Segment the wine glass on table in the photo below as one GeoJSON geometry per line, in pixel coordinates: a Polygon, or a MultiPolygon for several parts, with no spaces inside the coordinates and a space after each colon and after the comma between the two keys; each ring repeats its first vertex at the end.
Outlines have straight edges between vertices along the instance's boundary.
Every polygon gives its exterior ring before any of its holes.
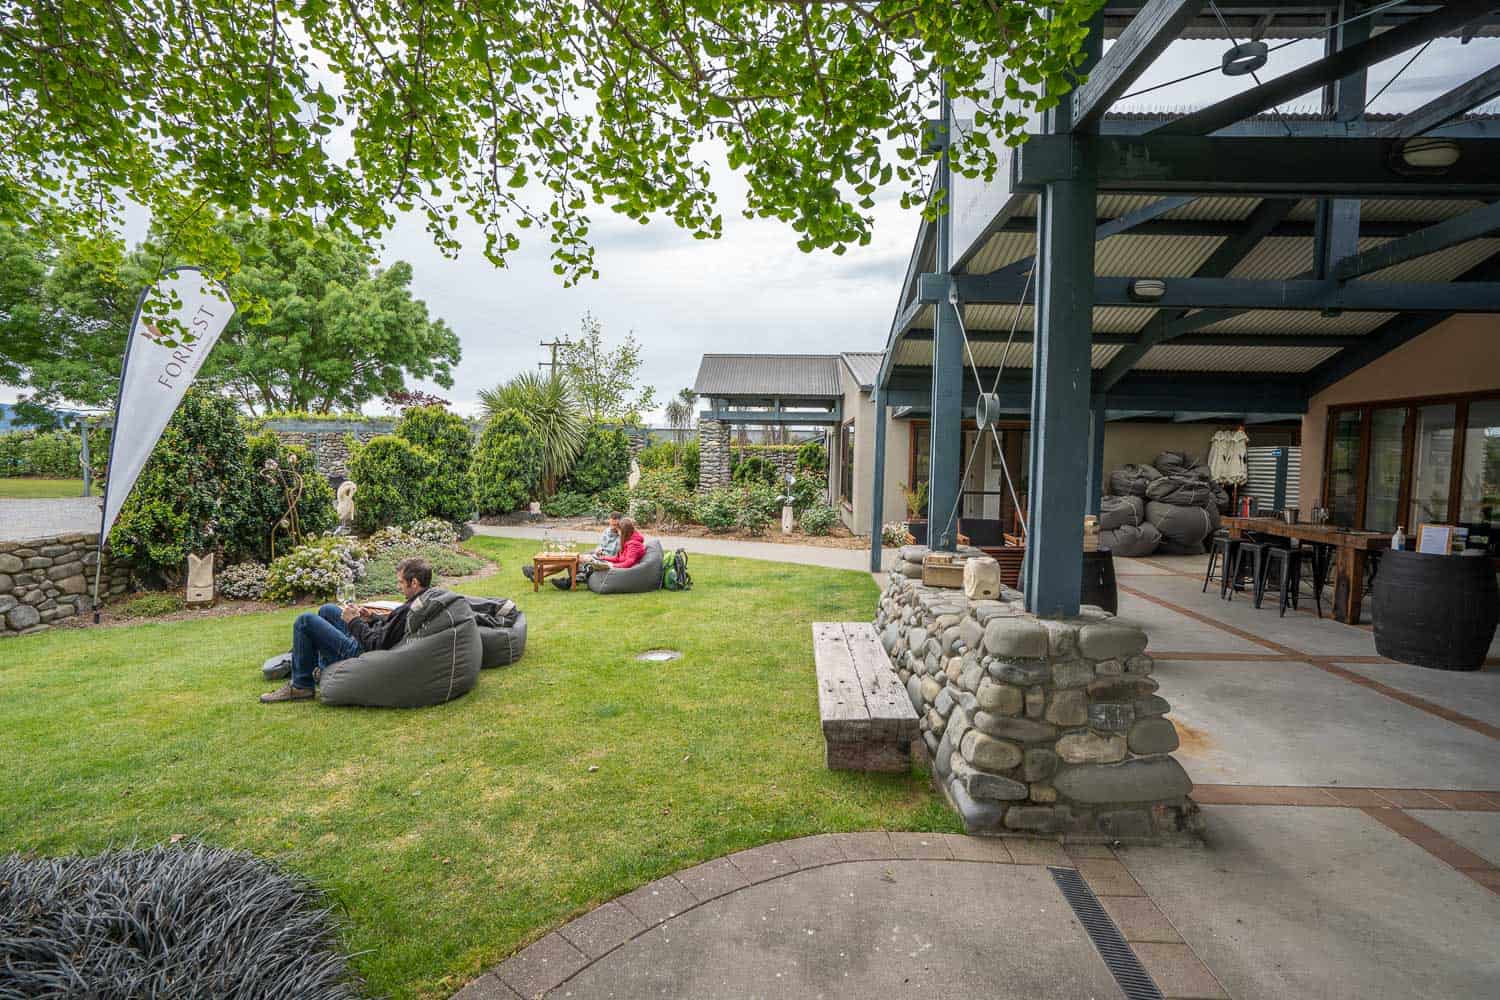
{"type": "Polygon", "coordinates": [[[342,608],[352,605],[357,597],[354,582],[351,576],[346,575],[341,577],[337,587],[336,599],[342,608]]]}

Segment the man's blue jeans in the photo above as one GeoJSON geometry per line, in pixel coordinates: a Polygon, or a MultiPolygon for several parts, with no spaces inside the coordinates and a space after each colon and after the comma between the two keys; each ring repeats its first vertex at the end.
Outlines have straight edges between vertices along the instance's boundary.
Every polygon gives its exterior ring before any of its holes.
{"type": "Polygon", "coordinates": [[[361,651],[359,643],[349,633],[339,605],[330,603],[322,606],[317,613],[305,612],[296,619],[293,631],[291,683],[295,688],[311,690],[315,687],[314,669],[327,666],[337,661],[359,655],[361,651]]]}

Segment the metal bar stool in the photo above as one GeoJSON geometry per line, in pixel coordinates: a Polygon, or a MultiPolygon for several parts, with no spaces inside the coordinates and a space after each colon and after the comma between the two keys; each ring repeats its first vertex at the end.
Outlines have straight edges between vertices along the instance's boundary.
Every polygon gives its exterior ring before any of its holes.
{"type": "Polygon", "coordinates": [[[1289,603],[1294,610],[1298,608],[1298,595],[1300,588],[1302,559],[1304,554],[1303,549],[1274,547],[1265,552],[1265,577],[1253,603],[1258,610],[1261,606],[1267,585],[1274,576],[1278,586],[1279,614],[1283,618],[1289,603]]]}
{"type": "Polygon", "coordinates": [[[1210,558],[1205,575],[1201,593],[1206,593],[1208,585],[1213,579],[1216,566],[1219,568],[1220,594],[1222,600],[1229,589],[1235,557],[1241,544],[1239,539],[1231,539],[1226,531],[1221,530],[1215,534],[1211,540],[1210,558]]]}
{"type": "Polygon", "coordinates": [[[1245,540],[1241,540],[1237,550],[1231,582],[1221,596],[1226,600],[1232,600],[1233,591],[1241,589],[1241,582],[1246,573],[1247,559],[1250,564],[1248,568],[1252,584],[1252,596],[1257,607],[1259,606],[1261,590],[1264,580],[1265,553],[1268,546],[1264,543],[1245,540]]]}
{"type": "Polygon", "coordinates": [[[1328,544],[1312,542],[1304,542],[1301,547],[1310,553],[1310,569],[1312,577],[1312,588],[1316,615],[1321,619],[1321,598],[1323,589],[1328,583],[1330,569],[1336,556],[1336,547],[1328,544]]]}

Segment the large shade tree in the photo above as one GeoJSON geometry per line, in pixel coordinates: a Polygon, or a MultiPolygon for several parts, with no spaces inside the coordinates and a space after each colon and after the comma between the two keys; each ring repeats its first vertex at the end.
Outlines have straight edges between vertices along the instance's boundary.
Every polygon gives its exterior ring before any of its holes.
{"type": "MultiPolygon", "coordinates": [[[[409,379],[429,379],[448,387],[461,350],[456,335],[410,294],[411,266],[401,261],[379,270],[359,240],[320,229],[311,241],[261,221],[238,221],[216,225],[210,233],[244,259],[244,265],[227,280],[239,310],[204,367],[202,376],[254,411],[355,409],[368,400],[401,391],[409,379]]],[[[114,400],[123,347],[140,291],[164,267],[174,263],[171,238],[160,232],[132,251],[113,236],[84,236],[57,247],[31,232],[0,224],[0,381],[25,387],[28,400],[103,406],[114,400]]]]}
{"type": "Polygon", "coordinates": [[[787,221],[800,235],[800,247],[842,249],[869,240],[877,187],[896,184],[908,205],[928,197],[923,131],[943,82],[954,96],[978,101],[956,167],[969,174],[993,175],[998,144],[1019,139],[1025,105],[1045,108],[1070,86],[1096,0],[984,0],[536,0],[523,4],[435,4],[401,0],[259,0],[228,4],[188,0],[53,0],[7,4],[0,31],[0,222],[89,228],[115,219],[125,198],[144,204],[184,252],[232,270],[236,255],[208,237],[204,214],[260,213],[312,236],[315,219],[374,239],[403,211],[420,212],[440,247],[456,253],[462,217],[479,224],[488,258],[503,265],[525,228],[538,227],[551,239],[555,268],[567,281],[595,273],[587,213],[598,203],[638,221],[664,215],[701,238],[718,235],[722,225],[701,143],[716,140],[747,184],[747,213],[787,221]],[[1003,105],[991,91],[996,78],[1004,79],[1003,105]]]}

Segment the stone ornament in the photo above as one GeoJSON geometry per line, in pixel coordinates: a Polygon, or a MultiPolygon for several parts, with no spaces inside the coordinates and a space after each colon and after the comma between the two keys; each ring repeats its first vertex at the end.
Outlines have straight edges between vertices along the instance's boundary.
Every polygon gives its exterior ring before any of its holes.
{"type": "Polygon", "coordinates": [[[186,604],[190,607],[213,605],[214,597],[214,554],[211,552],[204,556],[189,554],[187,558],[188,565],[186,595],[186,604]]]}
{"type": "Polygon", "coordinates": [[[337,488],[335,507],[340,526],[351,527],[355,516],[355,509],[354,496],[357,490],[357,485],[354,481],[345,479],[337,488]]]}
{"type": "Polygon", "coordinates": [[[967,559],[964,564],[963,589],[966,597],[971,600],[998,598],[1002,586],[999,562],[990,556],[967,559]]]}

